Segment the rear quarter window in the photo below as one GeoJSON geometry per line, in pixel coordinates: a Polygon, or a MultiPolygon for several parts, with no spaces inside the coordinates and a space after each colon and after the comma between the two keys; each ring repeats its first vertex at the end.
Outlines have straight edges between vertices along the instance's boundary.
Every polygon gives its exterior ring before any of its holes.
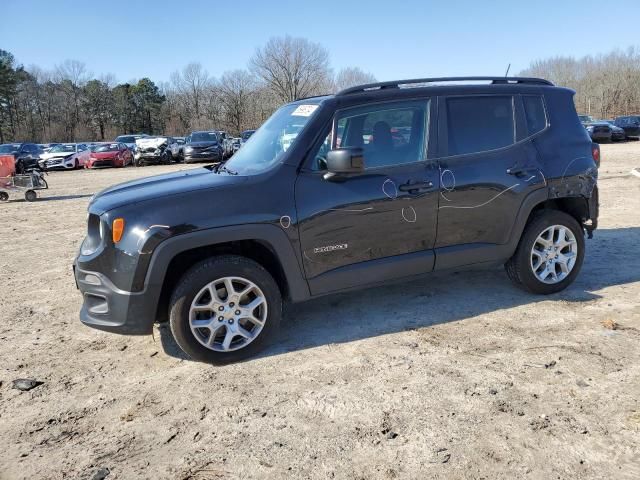
{"type": "Polygon", "coordinates": [[[544,102],[542,96],[532,95],[526,95],[522,97],[529,135],[533,135],[545,129],[548,125],[544,102]]]}
{"type": "Polygon", "coordinates": [[[471,96],[469,97],[451,97],[446,100],[447,116],[448,155],[458,155],[476,153],[498,149],[511,145],[515,143],[515,132],[513,100],[513,96],[471,96]]]}

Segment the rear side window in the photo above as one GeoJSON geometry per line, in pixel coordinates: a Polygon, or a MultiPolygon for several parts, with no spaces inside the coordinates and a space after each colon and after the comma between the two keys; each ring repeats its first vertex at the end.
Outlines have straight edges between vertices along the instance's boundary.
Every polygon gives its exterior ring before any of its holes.
{"type": "Polygon", "coordinates": [[[478,96],[476,97],[460,97],[448,98],[446,102],[447,106],[448,155],[460,155],[488,151],[508,146],[515,143],[513,96],[478,96]]]}
{"type": "Polygon", "coordinates": [[[541,96],[526,95],[522,97],[523,101],[529,136],[535,134],[545,129],[547,125],[547,118],[543,100],[541,96]]]}

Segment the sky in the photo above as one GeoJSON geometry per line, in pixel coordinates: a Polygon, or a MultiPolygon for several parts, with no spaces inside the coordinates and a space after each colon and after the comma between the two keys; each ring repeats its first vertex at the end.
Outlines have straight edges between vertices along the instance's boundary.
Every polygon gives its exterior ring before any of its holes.
{"type": "Polygon", "coordinates": [[[378,80],[463,75],[504,75],[509,63],[511,74],[518,73],[535,60],[561,55],[581,56],[605,53],[616,48],[640,47],[640,6],[634,1],[617,3],[588,0],[485,1],[371,0],[365,2],[324,0],[310,1],[251,0],[227,1],[106,0],[101,2],[58,0],[0,0],[0,48],[11,52],[20,64],[50,69],[68,59],[83,61],[95,77],[111,73],[121,82],[147,77],[156,82],[168,81],[171,73],[191,62],[200,62],[211,75],[218,77],[225,71],[245,67],[252,54],[271,37],[287,35],[306,38],[328,49],[333,70],[355,65],[375,75],[378,80]]]}

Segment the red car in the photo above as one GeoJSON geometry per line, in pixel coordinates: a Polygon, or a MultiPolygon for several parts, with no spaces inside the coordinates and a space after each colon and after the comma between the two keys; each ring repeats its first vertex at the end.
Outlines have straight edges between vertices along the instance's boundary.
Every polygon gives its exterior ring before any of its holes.
{"type": "Polygon", "coordinates": [[[133,163],[133,155],[127,146],[122,143],[100,143],[92,146],[89,160],[85,163],[85,168],[105,167],[109,166],[114,167],[124,167],[133,163]]]}

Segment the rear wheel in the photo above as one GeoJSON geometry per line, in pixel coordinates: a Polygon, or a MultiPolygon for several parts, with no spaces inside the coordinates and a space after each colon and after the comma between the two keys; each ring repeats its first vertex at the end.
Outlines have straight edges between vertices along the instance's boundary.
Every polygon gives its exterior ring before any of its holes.
{"type": "Polygon", "coordinates": [[[220,256],[208,259],[197,264],[188,271],[179,282],[170,301],[170,326],[176,342],[184,352],[194,359],[215,364],[222,364],[242,360],[255,354],[265,346],[278,328],[282,313],[282,300],[280,291],[272,276],[258,263],[240,256],[220,256]]]}
{"type": "Polygon", "coordinates": [[[585,245],[583,230],[579,223],[571,216],[563,212],[555,210],[543,210],[532,218],[525,229],[515,254],[505,265],[508,276],[518,286],[530,292],[540,294],[550,294],[558,292],[564,289],[574,281],[580,270],[583,262],[585,245]]]}
{"type": "Polygon", "coordinates": [[[9,200],[9,194],[6,192],[0,192],[0,202],[5,202],[9,200]]]}

